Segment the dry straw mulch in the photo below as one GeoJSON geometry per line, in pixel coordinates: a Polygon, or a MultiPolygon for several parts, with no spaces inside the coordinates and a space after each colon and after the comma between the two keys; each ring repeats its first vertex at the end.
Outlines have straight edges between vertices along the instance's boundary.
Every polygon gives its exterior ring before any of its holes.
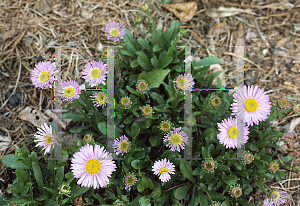
{"type": "MultiPolygon", "coordinates": [[[[128,1],[114,0],[110,1],[58,0],[39,1],[31,0],[2,0],[0,4],[0,91],[0,141],[2,148],[0,152],[0,158],[5,154],[14,154],[14,143],[21,147],[24,142],[31,151],[37,151],[32,136],[37,130],[33,124],[19,118],[19,114],[28,106],[32,107],[37,115],[53,108],[53,93],[52,89],[38,90],[30,82],[30,72],[39,61],[46,60],[54,61],[55,49],[45,46],[57,44],[70,46],[62,49],[62,68],[63,80],[73,80],[83,83],[80,73],[87,61],[100,59],[101,53],[98,49],[99,43],[103,45],[114,45],[113,41],[108,41],[104,34],[105,24],[114,20],[121,23],[132,32],[135,38],[139,36],[138,30],[128,28],[135,25],[133,19],[134,15],[143,14],[139,9],[144,1],[132,0],[128,1]]],[[[265,90],[273,103],[283,94],[290,95],[291,100],[299,102],[300,73],[300,30],[299,13],[300,1],[289,1],[285,0],[273,1],[234,1],[203,0],[197,2],[197,11],[191,20],[183,23],[182,28],[187,28],[188,34],[180,39],[192,45],[198,45],[194,50],[194,56],[201,58],[209,56],[215,56],[221,59],[221,64],[216,67],[223,70],[224,74],[223,78],[227,86],[234,87],[234,74],[236,66],[236,53],[234,45],[246,45],[245,50],[245,84],[250,85],[257,85],[265,90]]],[[[294,157],[292,161],[288,163],[294,165],[299,163],[299,142],[298,133],[299,115],[295,115],[291,112],[284,117],[278,118],[274,123],[274,127],[280,131],[292,132],[294,136],[293,141],[282,149],[280,155],[290,155],[294,157]]],[[[286,205],[300,205],[299,192],[299,175],[289,172],[285,180],[280,183],[274,180],[265,182],[272,188],[280,188],[289,194],[286,205]]],[[[165,31],[174,20],[180,21],[177,17],[162,6],[159,0],[147,1],[157,18],[157,28],[165,31]]],[[[1,163],[0,168],[0,190],[7,196],[11,196],[6,191],[7,185],[12,183],[15,176],[13,170],[8,168],[1,163]]],[[[250,198],[251,202],[265,198],[262,192],[257,189],[250,198]]]]}

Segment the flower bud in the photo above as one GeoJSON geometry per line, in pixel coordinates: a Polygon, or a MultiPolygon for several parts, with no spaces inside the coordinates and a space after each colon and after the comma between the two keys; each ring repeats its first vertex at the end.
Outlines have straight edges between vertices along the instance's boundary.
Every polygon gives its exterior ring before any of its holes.
{"type": "Polygon", "coordinates": [[[147,11],[149,8],[149,4],[148,3],[144,3],[141,7],[142,11],[147,11]]]}

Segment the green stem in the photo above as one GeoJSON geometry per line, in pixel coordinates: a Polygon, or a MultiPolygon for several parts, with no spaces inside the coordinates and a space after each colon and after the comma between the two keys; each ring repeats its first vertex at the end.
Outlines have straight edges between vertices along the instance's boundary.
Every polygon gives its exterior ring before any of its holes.
{"type": "Polygon", "coordinates": [[[102,133],[96,125],[92,123],[90,119],[87,115],[86,113],[85,115],[85,113],[80,106],[79,102],[76,98],[74,101],[77,107],[80,111],[85,117],[85,118],[90,124],[91,125],[95,128],[93,129],[97,129],[96,130],[99,134],[103,134],[102,133]]]}
{"type": "Polygon", "coordinates": [[[270,191],[268,192],[271,192],[270,188],[261,180],[263,179],[260,179],[262,184],[270,191]]]}
{"type": "Polygon", "coordinates": [[[145,37],[142,32],[141,30],[140,23],[139,25],[139,30],[143,39],[145,39],[145,37]]]}

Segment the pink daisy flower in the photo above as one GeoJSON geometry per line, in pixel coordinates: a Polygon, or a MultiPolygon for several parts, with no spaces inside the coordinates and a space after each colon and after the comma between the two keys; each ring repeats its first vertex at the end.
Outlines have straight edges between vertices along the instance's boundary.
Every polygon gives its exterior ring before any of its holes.
{"type": "Polygon", "coordinates": [[[94,99],[92,99],[95,104],[93,105],[97,107],[102,106],[102,109],[106,104],[107,97],[105,93],[101,92],[97,93],[96,92],[93,96],[89,96],[93,98],[94,99]]]}
{"type": "Polygon", "coordinates": [[[122,24],[116,23],[114,20],[113,22],[106,24],[106,27],[104,31],[106,34],[104,35],[108,37],[108,41],[109,39],[113,39],[114,41],[115,42],[119,40],[119,39],[123,39],[123,37],[125,34],[125,28],[122,27],[122,24]]]}
{"type": "Polygon", "coordinates": [[[283,205],[284,203],[283,199],[287,197],[287,193],[283,191],[276,189],[272,191],[270,195],[270,199],[272,203],[276,206],[283,205]]]}
{"type": "Polygon", "coordinates": [[[86,63],[84,71],[82,71],[82,75],[86,75],[81,77],[87,81],[85,82],[89,82],[89,85],[94,86],[101,84],[105,85],[105,82],[106,74],[108,74],[106,67],[103,62],[97,62],[93,60],[90,62],[88,62],[86,63]]]}
{"type": "Polygon", "coordinates": [[[70,161],[72,162],[71,167],[72,172],[75,178],[79,178],[77,184],[86,187],[93,187],[95,189],[100,187],[104,187],[109,181],[108,177],[111,177],[112,173],[116,171],[116,167],[115,163],[112,159],[112,155],[104,150],[104,146],[100,148],[99,144],[94,147],[88,144],[83,147],[81,147],[79,152],[76,152],[73,156],[74,158],[70,161]]]}
{"type": "Polygon", "coordinates": [[[124,179],[125,185],[125,190],[129,189],[128,190],[130,191],[132,186],[134,185],[137,180],[137,178],[132,174],[127,175],[124,179]]]}
{"type": "Polygon", "coordinates": [[[116,152],[117,155],[121,154],[120,153],[124,154],[128,152],[130,146],[130,142],[129,142],[127,137],[124,135],[119,138],[121,139],[115,139],[114,141],[113,148],[115,149],[114,152],[116,152]]]}
{"type": "Polygon", "coordinates": [[[231,104],[232,115],[236,115],[239,120],[244,114],[245,116],[245,121],[248,125],[253,126],[253,122],[254,123],[258,125],[259,121],[263,121],[267,119],[267,115],[269,115],[271,110],[271,102],[269,102],[269,97],[265,94],[263,89],[258,88],[258,86],[253,87],[255,86],[251,85],[251,88],[244,85],[243,90],[243,91],[240,90],[233,94],[234,99],[235,103],[231,104]],[[237,114],[237,102],[241,102],[242,103],[239,107],[239,113],[237,114]]]}
{"type": "Polygon", "coordinates": [[[271,201],[267,198],[268,199],[265,199],[263,206],[273,206],[272,202],[269,202],[271,201]]]}
{"type": "Polygon", "coordinates": [[[62,82],[61,85],[60,89],[57,91],[59,92],[58,96],[62,96],[64,102],[65,101],[73,101],[74,99],[78,99],[80,96],[80,92],[81,94],[78,83],[74,81],[64,81],[66,82],[62,82]]]}
{"type": "Polygon", "coordinates": [[[151,170],[155,173],[154,174],[159,176],[159,178],[162,182],[166,182],[170,180],[171,179],[170,174],[176,174],[174,173],[175,169],[175,166],[170,161],[165,159],[157,161],[153,164],[155,165],[151,167],[154,168],[151,170]]]}
{"type": "Polygon", "coordinates": [[[177,88],[183,90],[191,90],[193,85],[196,84],[193,81],[194,78],[189,74],[185,75],[179,75],[176,81],[175,80],[177,88]]]}
{"type": "Polygon", "coordinates": [[[33,84],[38,88],[45,89],[43,88],[48,87],[52,88],[51,83],[53,83],[56,79],[54,75],[55,73],[55,64],[49,61],[47,62],[39,62],[32,71],[31,74],[31,78],[30,78],[33,84]]]}
{"type": "Polygon", "coordinates": [[[37,128],[40,131],[34,136],[38,139],[33,141],[36,142],[40,142],[35,146],[37,147],[39,146],[44,147],[45,151],[44,154],[49,153],[51,152],[54,147],[55,144],[58,144],[55,137],[54,132],[53,134],[51,124],[49,128],[45,122],[43,127],[43,125],[41,125],[41,128],[43,129],[37,128]]]}
{"type": "Polygon", "coordinates": [[[185,149],[184,145],[188,140],[187,134],[183,131],[179,131],[181,130],[181,127],[176,129],[174,126],[174,132],[172,131],[165,136],[164,137],[163,141],[165,142],[169,142],[166,146],[170,148],[171,148],[172,151],[178,150],[176,151],[180,152],[180,147],[183,151],[184,147],[185,149]]]}
{"type": "MultiPolygon", "coordinates": [[[[240,148],[241,146],[242,145],[237,145],[237,139],[239,132],[237,128],[237,120],[232,118],[231,116],[226,120],[222,120],[221,124],[219,123],[217,123],[217,124],[219,128],[217,129],[221,132],[217,135],[217,137],[222,144],[227,148],[233,148],[237,147],[240,148]]],[[[250,133],[249,130],[248,126],[244,126],[244,143],[246,143],[249,137],[247,135],[250,133]]]]}

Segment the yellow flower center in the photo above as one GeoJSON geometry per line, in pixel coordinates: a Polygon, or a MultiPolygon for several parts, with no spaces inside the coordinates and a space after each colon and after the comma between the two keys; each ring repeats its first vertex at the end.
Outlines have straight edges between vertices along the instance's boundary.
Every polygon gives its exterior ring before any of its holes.
{"type": "Polygon", "coordinates": [[[121,33],[116,29],[115,28],[110,30],[110,35],[115,38],[121,33]]]}
{"type": "Polygon", "coordinates": [[[92,69],[91,72],[91,77],[94,79],[96,79],[100,77],[101,75],[101,70],[98,68],[96,67],[92,69]]]}
{"type": "Polygon", "coordinates": [[[140,84],[139,82],[139,87],[138,87],[140,91],[145,91],[147,89],[147,85],[145,83],[141,82],[140,84]]]}
{"type": "Polygon", "coordinates": [[[127,185],[131,185],[134,181],[134,177],[131,176],[127,178],[127,185]]]}
{"type": "Polygon", "coordinates": [[[218,107],[221,103],[220,99],[216,97],[217,98],[212,99],[212,101],[211,102],[214,107],[218,107]]]}
{"type": "Polygon", "coordinates": [[[253,112],[257,110],[258,105],[256,100],[254,99],[247,99],[245,102],[245,107],[248,112],[253,112]]]}
{"type": "Polygon", "coordinates": [[[184,89],[185,89],[185,88],[186,82],[185,84],[186,80],[185,78],[179,78],[177,81],[179,88],[184,89]]]}
{"type": "Polygon", "coordinates": [[[148,106],[144,107],[143,111],[144,115],[149,116],[152,112],[152,108],[148,106]]]}
{"type": "Polygon", "coordinates": [[[40,75],[40,80],[41,82],[45,82],[49,81],[49,72],[45,71],[43,71],[40,75]]]}
{"type": "Polygon", "coordinates": [[[99,173],[99,172],[101,168],[100,162],[96,159],[91,159],[89,160],[88,160],[85,167],[86,167],[86,170],[88,174],[92,174],[93,175],[99,173]]]}
{"type": "Polygon", "coordinates": [[[173,145],[177,145],[181,143],[182,139],[181,135],[179,134],[175,134],[171,135],[171,136],[170,140],[173,145]]]}
{"type": "Polygon", "coordinates": [[[206,169],[209,170],[213,168],[212,164],[210,163],[212,162],[207,162],[206,165],[206,169]]]}
{"type": "Polygon", "coordinates": [[[119,149],[123,151],[126,151],[127,149],[128,144],[127,140],[121,140],[123,141],[119,143],[119,149]]]}
{"type": "Polygon", "coordinates": [[[64,95],[67,97],[71,97],[75,95],[75,92],[73,87],[67,87],[64,91],[64,95]]]}
{"type": "Polygon", "coordinates": [[[52,134],[48,134],[46,137],[46,142],[49,144],[53,142],[55,141],[51,139],[53,138],[52,134]]]}
{"type": "Polygon", "coordinates": [[[166,166],[162,166],[164,167],[160,168],[159,172],[162,174],[166,174],[164,173],[169,172],[169,170],[166,166]]]}
{"type": "Polygon", "coordinates": [[[141,18],[140,16],[136,16],[135,19],[137,22],[140,22],[141,18]]]}
{"type": "Polygon", "coordinates": [[[238,131],[235,126],[233,126],[228,129],[228,133],[229,137],[233,139],[237,138],[238,134],[238,131]]]}
{"type": "Polygon", "coordinates": [[[106,102],[106,95],[102,93],[99,93],[97,96],[97,101],[102,104],[106,102]]]}
{"type": "Polygon", "coordinates": [[[163,122],[161,125],[161,129],[164,131],[168,131],[170,128],[170,124],[167,122],[163,122]]]}
{"type": "Polygon", "coordinates": [[[279,195],[279,192],[275,191],[273,191],[271,195],[272,199],[274,200],[278,199],[279,195]]]}

